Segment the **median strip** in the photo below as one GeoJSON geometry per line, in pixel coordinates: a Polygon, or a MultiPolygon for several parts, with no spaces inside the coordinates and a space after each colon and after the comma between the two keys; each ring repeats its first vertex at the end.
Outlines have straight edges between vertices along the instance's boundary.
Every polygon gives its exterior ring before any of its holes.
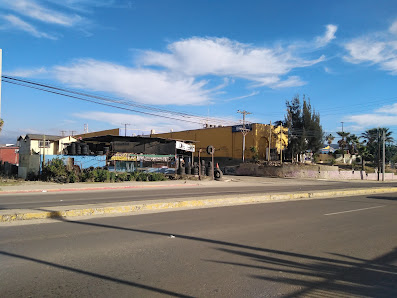
{"type": "Polygon", "coordinates": [[[85,205],[50,207],[44,207],[36,209],[22,210],[23,209],[5,210],[0,210],[0,222],[11,222],[27,220],[59,218],[66,218],[88,216],[92,216],[130,214],[137,214],[145,212],[158,212],[170,210],[196,209],[201,208],[239,205],[248,204],[263,203],[275,201],[281,201],[322,198],[332,198],[344,196],[366,195],[373,194],[397,192],[397,188],[393,187],[385,188],[355,189],[328,191],[318,191],[294,193],[263,194],[249,195],[239,195],[219,196],[211,198],[194,198],[174,199],[139,202],[95,204],[85,205]]]}

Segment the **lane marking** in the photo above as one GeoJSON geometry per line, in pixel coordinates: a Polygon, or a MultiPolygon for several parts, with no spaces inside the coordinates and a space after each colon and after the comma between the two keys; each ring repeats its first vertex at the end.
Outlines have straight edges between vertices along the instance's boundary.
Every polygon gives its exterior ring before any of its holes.
{"type": "Polygon", "coordinates": [[[360,211],[365,210],[378,208],[383,207],[386,205],[382,205],[380,206],[371,207],[358,209],[344,211],[332,213],[324,214],[325,216],[332,215],[340,214],[345,213],[360,211]]]}

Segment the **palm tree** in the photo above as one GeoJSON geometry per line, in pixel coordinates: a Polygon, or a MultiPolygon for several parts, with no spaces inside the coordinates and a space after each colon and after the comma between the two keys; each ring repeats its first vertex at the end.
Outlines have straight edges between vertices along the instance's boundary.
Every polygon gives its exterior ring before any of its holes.
{"type": "Polygon", "coordinates": [[[326,136],[326,140],[329,146],[330,146],[335,138],[332,134],[328,134],[330,135],[326,136]]]}
{"type": "Polygon", "coordinates": [[[385,137],[385,142],[393,142],[394,140],[392,136],[391,137],[392,133],[388,128],[371,128],[373,129],[366,130],[363,134],[362,132],[361,138],[364,138],[369,151],[372,157],[374,163],[377,163],[378,167],[378,173],[380,169],[380,158],[381,154],[380,153],[381,149],[380,148],[381,142],[383,142],[383,134],[385,137]]]}
{"type": "Polygon", "coordinates": [[[359,141],[359,136],[358,138],[355,134],[351,134],[346,137],[346,143],[348,147],[351,154],[354,155],[357,153],[360,142],[359,141]]]}
{"type": "Polygon", "coordinates": [[[365,171],[365,160],[369,160],[373,158],[373,156],[370,152],[368,146],[365,145],[365,142],[360,142],[362,143],[358,143],[358,148],[357,146],[358,151],[359,155],[360,153],[362,166],[362,171],[365,171]]]}
{"type": "Polygon", "coordinates": [[[338,141],[339,147],[342,151],[343,161],[344,159],[344,149],[346,148],[347,144],[346,140],[345,140],[350,134],[349,132],[345,132],[341,131],[343,132],[337,132],[337,134],[342,138],[338,141]]]}
{"type": "Polygon", "coordinates": [[[4,125],[4,120],[0,118],[0,132],[2,131],[3,123],[4,125]]]}

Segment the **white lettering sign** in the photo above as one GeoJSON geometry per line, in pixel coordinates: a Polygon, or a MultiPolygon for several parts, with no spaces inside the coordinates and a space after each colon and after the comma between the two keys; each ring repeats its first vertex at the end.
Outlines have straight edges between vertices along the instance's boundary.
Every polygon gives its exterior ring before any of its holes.
{"type": "Polygon", "coordinates": [[[195,152],[195,145],[193,144],[188,144],[183,142],[177,141],[176,142],[176,148],[182,150],[190,152],[195,152]]]}

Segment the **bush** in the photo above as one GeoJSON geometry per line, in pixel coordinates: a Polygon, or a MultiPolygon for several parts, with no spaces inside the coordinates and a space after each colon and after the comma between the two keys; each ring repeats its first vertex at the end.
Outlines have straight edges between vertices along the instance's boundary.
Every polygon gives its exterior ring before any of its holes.
{"type": "Polygon", "coordinates": [[[62,158],[53,158],[48,164],[43,166],[41,176],[41,180],[48,181],[53,181],[63,183],[67,182],[69,174],[62,158]]]}
{"type": "Polygon", "coordinates": [[[94,182],[101,182],[110,181],[110,174],[108,170],[100,169],[102,168],[98,168],[93,170],[93,176],[94,182]]]}
{"type": "Polygon", "coordinates": [[[151,174],[149,178],[150,181],[163,181],[167,180],[167,178],[164,174],[160,173],[151,173],[151,174]]]}

